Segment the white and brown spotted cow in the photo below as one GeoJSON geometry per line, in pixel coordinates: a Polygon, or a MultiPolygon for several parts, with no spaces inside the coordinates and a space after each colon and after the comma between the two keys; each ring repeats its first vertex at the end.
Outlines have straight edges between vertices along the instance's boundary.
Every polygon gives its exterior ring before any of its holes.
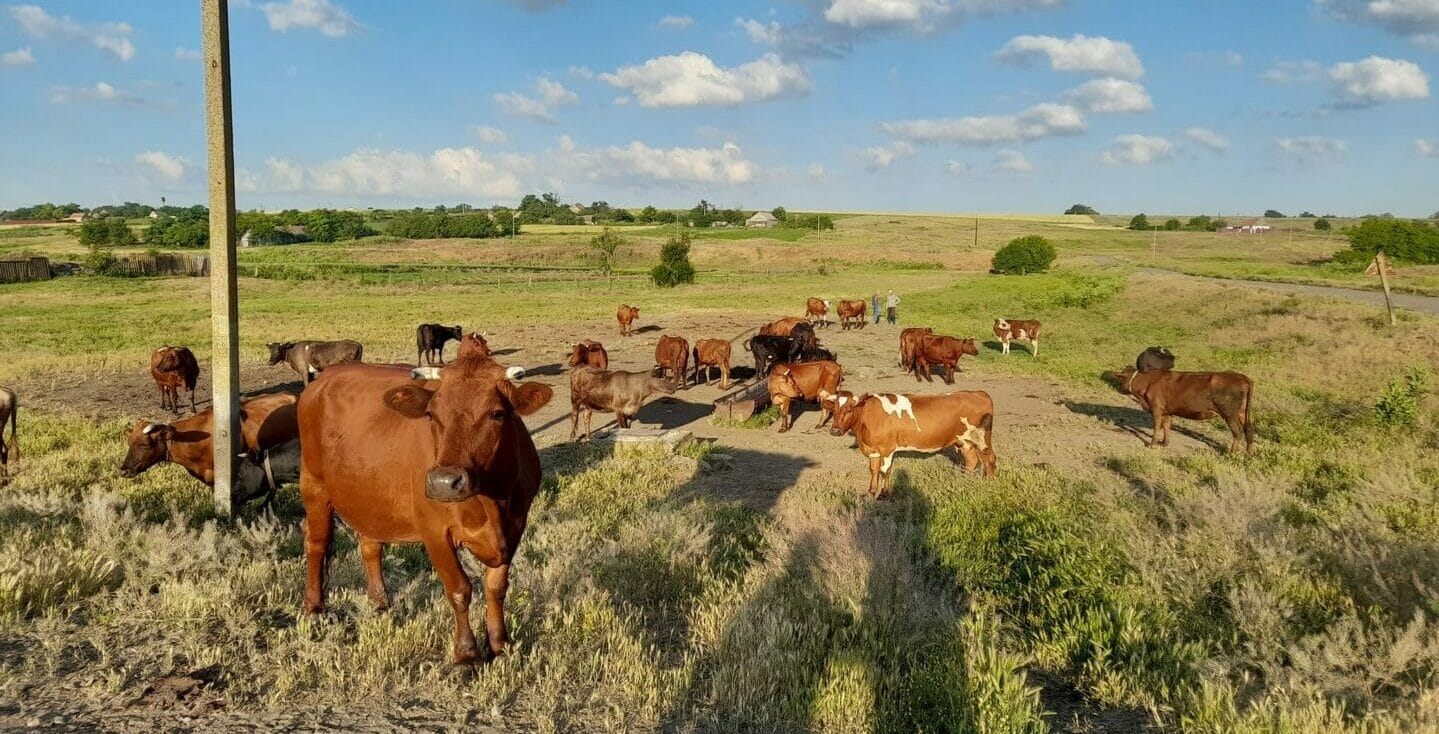
{"type": "Polygon", "coordinates": [[[995,472],[996,458],[993,448],[993,401],[988,393],[981,391],[963,391],[941,395],[866,394],[858,397],[847,391],[821,395],[822,404],[833,412],[832,434],[837,436],[853,432],[861,453],[869,459],[871,473],[870,494],[877,498],[888,495],[894,454],[899,451],[939,452],[950,446],[956,447],[967,471],[982,467],[983,476],[990,477],[995,472]]]}
{"type": "Polygon", "coordinates": [[[1036,320],[1009,320],[1000,318],[995,320],[993,330],[995,335],[1001,342],[1003,354],[1008,354],[1010,350],[1010,342],[1015,339],[1026,340],[1030,342],[1033,356],[1037,356],[1039,348],[1039,338],[1041,323],[1036,320]]]}
{"type": "Polygon", "coordinates": [[[812,324],[821,328],[826,327],[830,324],[827,315],[831,307],[831,301],[814,297],[807,298],[806,309],[806,319],[812,324]]]}

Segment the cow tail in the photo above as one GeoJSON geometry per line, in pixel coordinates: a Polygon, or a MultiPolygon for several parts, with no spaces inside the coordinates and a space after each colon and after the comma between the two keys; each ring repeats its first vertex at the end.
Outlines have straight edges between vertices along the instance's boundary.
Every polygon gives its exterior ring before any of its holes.
{"type": "Polygon", "coordinates": [[[1246,390],[1244,409],[1244,431],[1246,442],[1246,448],[1252,447],[1253,441],[1252,416],[1251,408],[1252,402],[1252,396],[1254,388],[1251,380],[1246,390]]]}
{"type": "MultiPolygon", "coordinates": [[[[10,424],[11,436],[10,449],[13,453],[14,459],[18,461],[20,457],[20,452],[18,444],[18,424],[19,400],[18,397],[12,403],[12,409],[10,415],[10,424]]],[[[3,433],[4,428],[3,424],[0,424],[0,433],[3,433]]]]}

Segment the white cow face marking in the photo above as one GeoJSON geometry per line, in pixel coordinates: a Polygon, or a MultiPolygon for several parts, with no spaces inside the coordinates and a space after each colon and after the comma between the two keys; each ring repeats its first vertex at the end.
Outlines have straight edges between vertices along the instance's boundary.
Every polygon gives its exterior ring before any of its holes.
{"type": "Polygon", "coordinates": [[[910,398],[904,395],[897,395],[883,394],[877,396],[882,408],[886,414],[903,417],[907,414],[910,419],[914,421],[916,430],[921,429],[910,398]]]}
{"type": "Polygon", "coordinates": [[[1008,330],[1010,327],[1009,322],[1005,319],[1000,319],[996,321],[996,326],[1001,330],[1008,330]]]}

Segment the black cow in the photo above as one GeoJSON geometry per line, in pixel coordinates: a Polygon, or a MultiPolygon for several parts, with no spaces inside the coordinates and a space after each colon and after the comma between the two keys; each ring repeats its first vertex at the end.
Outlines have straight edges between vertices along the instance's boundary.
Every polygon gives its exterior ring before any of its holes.
{"type": "Polygon", "coordinates": [[[445,344],[451,340],[459,340],[463,338],[462,328],[458,325],[451,327],[438,324],[425,323],[418,326],[416,334],[417,342],[417,364],[444,364],[443,355],[445,344]]]}
{"type": "Polygon", "coordinates": [[[755,370],[758,377],[765,377],[772,366],[778,363],[785,363],[799,361],[806,342],[802,337],[761,335],[750,338],[745,344],[746,349],[752,352],[755,360],[755,370]]]}
{"type": "Polygon", "coordinates": [[[299,439],[293,439],[285,443],[267,450],[241,453],[235,467],[236,476],[232,492],[234,504],[239,505],[263,497],[262,508],[271,505],[279,488],[286,484],[299,483],[301,453],[299,439]]]}
{"type": "Polygon", "coordinates": [[[818,346],[817,335],[813,325],[808,323],[802,323],[794,326],[790,332],[789,337],[800,340],[805,347],[810,348],[815,348],[818,346]]]}
{"type": "Polygon", "coordinates": [[[830,350],[816,346],[804,346],[799,351],[798,358],[793,361],[801,362],[824,361],[837,361],[836,355],[830,350]]]}
{"type": "Polygon", "coordinates": [[[1143,372],[1173,370],[1176,360],[1175,355],[1166,348],[1160,347],[1149,347],[1138,356],[1135,363],[1136,371],[1143,372]]]}

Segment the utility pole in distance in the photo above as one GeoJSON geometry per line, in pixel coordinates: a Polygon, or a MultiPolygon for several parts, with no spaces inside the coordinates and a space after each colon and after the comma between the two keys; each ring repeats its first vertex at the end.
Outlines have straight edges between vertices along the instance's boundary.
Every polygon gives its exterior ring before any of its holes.
{"type": "Polygon", "coordinates": [[[211,349],[214,485],[213,494],[216,511],[224,517],[233,513],[232,487],[234,464],[239,448],[238,316],[235,235],[235,192],[228,22],[228,0],[201,0],[208,166],[212,344],[211,349]]]}

